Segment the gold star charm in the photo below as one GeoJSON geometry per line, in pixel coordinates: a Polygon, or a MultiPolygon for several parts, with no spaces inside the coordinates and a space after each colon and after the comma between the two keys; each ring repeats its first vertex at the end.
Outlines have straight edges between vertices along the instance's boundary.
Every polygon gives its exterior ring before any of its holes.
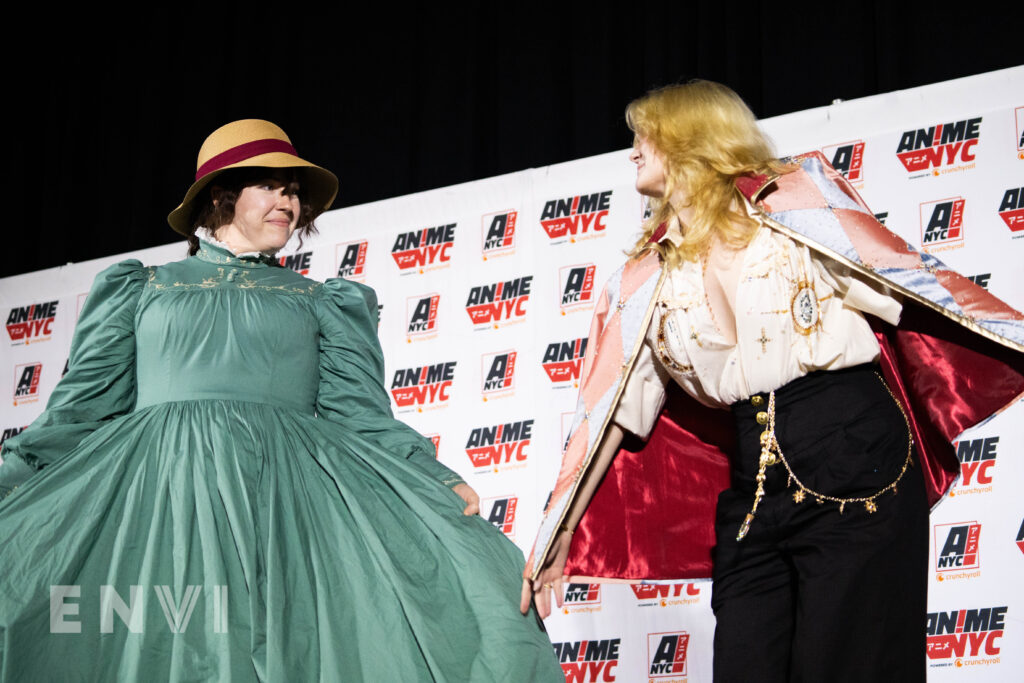
{"type": "Polygon", "coordinates": [[[877,506],[873,500],[865,501],[865,507],[868,513],[873,513],[877,511],[877,506]]]}
{"type": "Polygon", "coordinates": [[[795,503],[800,503],[804,501],[805,495],[803,489],[795,491],[793,495],[793,499],[795,503]]]}

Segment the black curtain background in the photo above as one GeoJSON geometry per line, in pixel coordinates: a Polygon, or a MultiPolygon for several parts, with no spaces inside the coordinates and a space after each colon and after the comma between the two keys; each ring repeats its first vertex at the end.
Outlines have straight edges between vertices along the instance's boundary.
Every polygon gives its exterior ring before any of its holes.
{"type": "Polygon", "coordinates": [[[7,231],[15,243],[3,252],[0,277],[176,241],[165,219],[190,185],[201,140],[219,125],[240,118],[267,118],[284,127],[303,156],[334,171],[342,181],[336,208],[624,148],[632,141],[623,119],[624,105],[650,88],[697,77],[720,81],[738,91],[760,118],[1022,64],[1020,11],[987,9],[983,3],[944,5],[873,0],[846,4],[683,2],[613,7],[591,2],[552,5],[540,10],[493,2],[456,10],[433,3],[404,10],[390,3],[262,6],[232,2],[131,9],[22,7],[23,18],[9,17],[3,49],[7,140],[7,231]]]}

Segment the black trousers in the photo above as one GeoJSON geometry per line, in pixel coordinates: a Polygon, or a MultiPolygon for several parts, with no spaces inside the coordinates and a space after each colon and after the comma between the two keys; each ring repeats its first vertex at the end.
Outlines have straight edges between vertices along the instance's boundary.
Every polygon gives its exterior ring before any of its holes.
{"type": "MultiPolygon", "coordinates": [[[[909,467],[896,489],[876,499],[877,511],[869,512],[863,503],[847,503],[841,513],[836,502],[817,503],[810,494],[800,503],[794,502],[795,485],[787,486],[788,474],[782,462],[766,468],[765,496],[744,540],[736,541],[738,529],[753,503],[763,427],[754,417],[768,405],[766,395],[760,409],[747,402],[733,407],[739,437],[731,487],[720,495],[717,510],[712,605],[717,621],[714,646],[714,683],[884,681],[925,682],[925,628],[928,549],[928,509],[919,468],[909,467]]],[[[809,489],[836,497],[863,497],[885,487],[898,476],[907,456],[908,430],[898,407],[873,368],[865,366],[840,371],[813,373],[776,390],[776,438],[794,472],[809,489]]]]}

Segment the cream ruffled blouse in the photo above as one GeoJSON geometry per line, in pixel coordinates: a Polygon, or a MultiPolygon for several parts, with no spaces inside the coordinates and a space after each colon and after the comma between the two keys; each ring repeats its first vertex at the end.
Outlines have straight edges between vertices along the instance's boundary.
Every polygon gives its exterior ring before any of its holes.
{"type": "MultiPolygon", "coordinates": [[[[706,293],[703,261],[686,261],[666,276],[645,340],[614,417],[619,426],[644,438],[649,434],[665,400],[665,385],[672,379],[697,400],[712,407],[725,407],[756,394],[773,390],[813,371],[841,369],[878,360],[879,345],[862,312],[870,313],[896,325],[903,308],[890,292],[863,280],[844,267],[762,224],[747,247],[735,252],[716,246],[708,256],[708,276],[720,284],[706,293]],[[727,322],[734,311],[735,331],[727,322]],[[727,320],[720,326],[715,317],[727,320]]],[[[681,240],[678,225],[671,225],[664,239],[681,240]]]]}

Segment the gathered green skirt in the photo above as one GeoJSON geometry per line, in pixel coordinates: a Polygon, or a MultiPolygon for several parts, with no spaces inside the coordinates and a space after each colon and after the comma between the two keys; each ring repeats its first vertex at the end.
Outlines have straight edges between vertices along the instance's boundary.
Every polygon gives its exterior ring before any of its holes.
{"type": "Polygon", "coordinates": [[[337,424],[277,406],[239,401],[203,400],[153,405],[110,422],[0,503],[0,682],[37,681],[564,681],[549,641],[535,615],[517,612],[523,559],[517,548],[479,516],[464,517],[462,500],[404,458],[390,453],[337,424]]]}

